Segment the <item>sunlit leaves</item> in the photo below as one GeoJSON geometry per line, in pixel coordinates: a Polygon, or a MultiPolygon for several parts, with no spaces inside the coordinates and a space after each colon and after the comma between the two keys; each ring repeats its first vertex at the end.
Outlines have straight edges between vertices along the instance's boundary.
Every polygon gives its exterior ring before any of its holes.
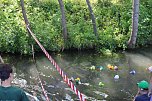
{"type": "MultiPolygon", "coordinates": [[[[90,0],[96,19],[97,27],[99,36],[99,40],[96,40],[93,30],[90,15],[88,10],[87,5],[85,0],[63,0],[65,8],[65,12],[67,23],[68,36],[68,41],[65,47],[61,29],[61,15],[59,5],[57,0],[24,0],[28,18],[31,26],[32,31],[34,32],[36,36],[39,40],[44,46],[47,50],[60,51],[64,47],[68,49],[71,48],[81,49],[86,48],[93,48],[102,49],[115,50],[118,48],[126,48],[125,45],[130,35],[131,31],[132,3],[132,0],[90,0]]],[[[20,4],[20,0],[0,0],[0,51],[5,52],[17,52],[25,54],[29,54],[31,52],[31,48],[30,44],[33,43],[37,51],[41,50],[36,44],[33,39],[30,39],[26,30],[24,21],[22,16],[20,4]]],[[[138,36],[137,45],[143,45],[147,43],[152,40],[152,0],[141,0],[140,3],[139,29],[138,36]]]]}

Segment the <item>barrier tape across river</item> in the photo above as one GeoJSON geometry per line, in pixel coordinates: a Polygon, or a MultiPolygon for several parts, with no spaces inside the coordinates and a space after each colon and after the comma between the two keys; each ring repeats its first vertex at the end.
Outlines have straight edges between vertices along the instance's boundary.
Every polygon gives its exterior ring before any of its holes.
{"type": "MultiPolygon", "coordinates": [[[[80,92],[73,83],[74,82],[71,82],[69,78],[67,76],[55,61],[49,54],[46,50],[38,40],[34,34],[30,29],[27,24],[26,28],[27,26],[27,29],[36,42],[45,54],[46,56],[50,61],[59,73],[62,77],[64,80],[68,85],[75,93],[78,97],[79,97],[80,101],[86,101],[85,95],[80,92]]],[[[46,98],[47,98],[47,96],[46,92],[44,93],[46,98]]]]}

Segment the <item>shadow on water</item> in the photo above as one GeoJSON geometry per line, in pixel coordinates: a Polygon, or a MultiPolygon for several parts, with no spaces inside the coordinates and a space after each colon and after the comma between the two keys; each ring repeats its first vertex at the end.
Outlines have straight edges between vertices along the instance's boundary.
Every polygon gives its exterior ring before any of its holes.
{"type": "MultiPolygon", "coordinates": [[[[141,80],[149,80],[149,75],[145,68],[152,66],[152,52],[149,50],[152,50],[152,47],[149,48],[139,49],[138,50],[123,52],[118,52],[117,54],[113,54],[113,56],[104,56],[91,51],[79,52],[74,52],[54,53],[50,53],[55,60],[67,75],[70,79],[72,77],[75,79],[80,78],[82,84],[76,85],[78,89],[88,97],[88,101],[125,101],[131,101],[136,93],[137,91],[137,87],[136,83],[141,80]],[[119,70],[117,71],[111,70],[107,68],[108,63],[114,66],[118,66],[119,70]],[[98,71],[90,68],[93,66],[102,66],[103,70],[98,71]],[[114,80],[114,75],[119,75],[120,78],[118,80],[114,80]],[[134,75],[130,74],[130,73],[133,70],[137,71],[134,75]],[[99,82],[103,82],[103,86],[99,86],[99,82]]],[[[26,86],[21,87],[30,93],[31,91],[35,91],[41,100],[45,100],[39,82],[37,78],[39,74],[43,82],[44,86],[48,93],[50,99],[55,99],[60,101],[64,99],[70,99],[64,101],[72,101],[71,99],[78,101],[78,97],[72,91],[63,80],[52,64],[50,62],[44,55],[43,53],[36,53],[36,60],[37,68],[33,62],[32,56],[20,56],[1,54],[5,61],[14,64],[16,74],[16,78],[22,80],[22,79],[27,81],[26,86]]]]}

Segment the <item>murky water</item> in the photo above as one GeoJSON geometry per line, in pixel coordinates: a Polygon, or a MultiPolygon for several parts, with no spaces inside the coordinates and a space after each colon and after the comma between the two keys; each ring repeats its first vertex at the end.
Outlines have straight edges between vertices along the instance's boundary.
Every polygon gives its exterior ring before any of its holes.
{"type": "MultiPolygon", "coordinates": [[[[136,93],[137,91],[137,87],[136,83],[141,80],[149,80],[149,74],[146,70],[147,67],[152,66],[152,47],[149,48],[139,49],[137,51],[133,50],[131,51],[119,52],[110,56],[104,56],[91,51],[79,52],[74,51],[70,53],[70,51],[62,53],[50,53],[55,60],[67,75],[70,79],[72,77],[75,79],[80,78],[82,84],[76,86],[82,93],[86,95],[89,101],[131,101],[136,93]],[[114,66],[118,66],[119,70],[117,71],[111,70],[107,68],[108,63],[114,66]],[[93,66],[100,66],[104,67],[103,70],[92,70],[91,67],[93,66]],[[114,80],[114,75],[119,75],[119,80],[114,80]],[[134,69],[136,73],[134,75],[129,73],[134,69]],[[99,84],[100,81],[103,85],[101,87],[99,84]]],[[[15,78],[16,78],[15,84],[22,82],[18,84],[27,92],[32,93],[31,91],[35,91],[37,93],[37,97],[42,100],[45,100],[39,83],[38,76],[40,77],[44,85],[44,88],[47,90],[49,98],[54,101],[58,100],[59,101],[73,101],[71,100],[78,101],[78,98],[72,91],[64,82],[62,78],[43,53],[36,53],[36,63],[35,65],[31,56],[10,55],[2,54],[4,61],[13,64],[16,74],[15,78]]]]}

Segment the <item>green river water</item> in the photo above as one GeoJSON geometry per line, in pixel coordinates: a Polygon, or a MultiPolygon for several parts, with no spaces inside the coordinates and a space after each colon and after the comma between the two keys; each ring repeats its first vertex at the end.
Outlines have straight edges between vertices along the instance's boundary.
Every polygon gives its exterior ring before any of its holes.
{"type": "MultiPolygon", "coordinates": [[[[149,80],[149,74],[146,68],[152,66],[152,47],[148,47],[150,48],[145,48],[141,49],[126,51],[114,53],[113,55],[109,56],[105,56],[92,51],[68,51],[61,53],[49,53],[54,59],[60,67],[66,73],[69,78],[73,77],[75,79],[80,78],[82,84],[76,86],[79,90],[81,92],[87,96],[88,101],[132,101],[133,98],[137,91],[137,87],[136,83],[141,80],[149,80]],[[111,70],[107,68],[108,63],[119,68],[118,71],[111,70]],[[93,70],[89,69],[93,66],[102,66],[104,70],[93,70]],[[119,75],[120,78],[117,80],[113,79],[115,75],[119,75]],[[133,75],[129,73],[133,70],[137,72],[133,75]],[[103,86],[99,86],[99,82],[103,82],[103,86]]],[[[13,64],[14,68],[15,77],[14,84],[19,86],[29,93],[36,92],[38,97],[41,101],[45,100],[39,83],[38,76],[40,76],[45,88],[48,93],[49,98],[54,101],[79,101],[78,97],[75,94],[67,85],[63,80],[52,64],[50,62],[43,53],[35,53],[36,62],[36,66],[33,61],[32,56],[28,56],[9,54],[4,54],[3,52],[2,56],[5,62],[13,64]]]]}

